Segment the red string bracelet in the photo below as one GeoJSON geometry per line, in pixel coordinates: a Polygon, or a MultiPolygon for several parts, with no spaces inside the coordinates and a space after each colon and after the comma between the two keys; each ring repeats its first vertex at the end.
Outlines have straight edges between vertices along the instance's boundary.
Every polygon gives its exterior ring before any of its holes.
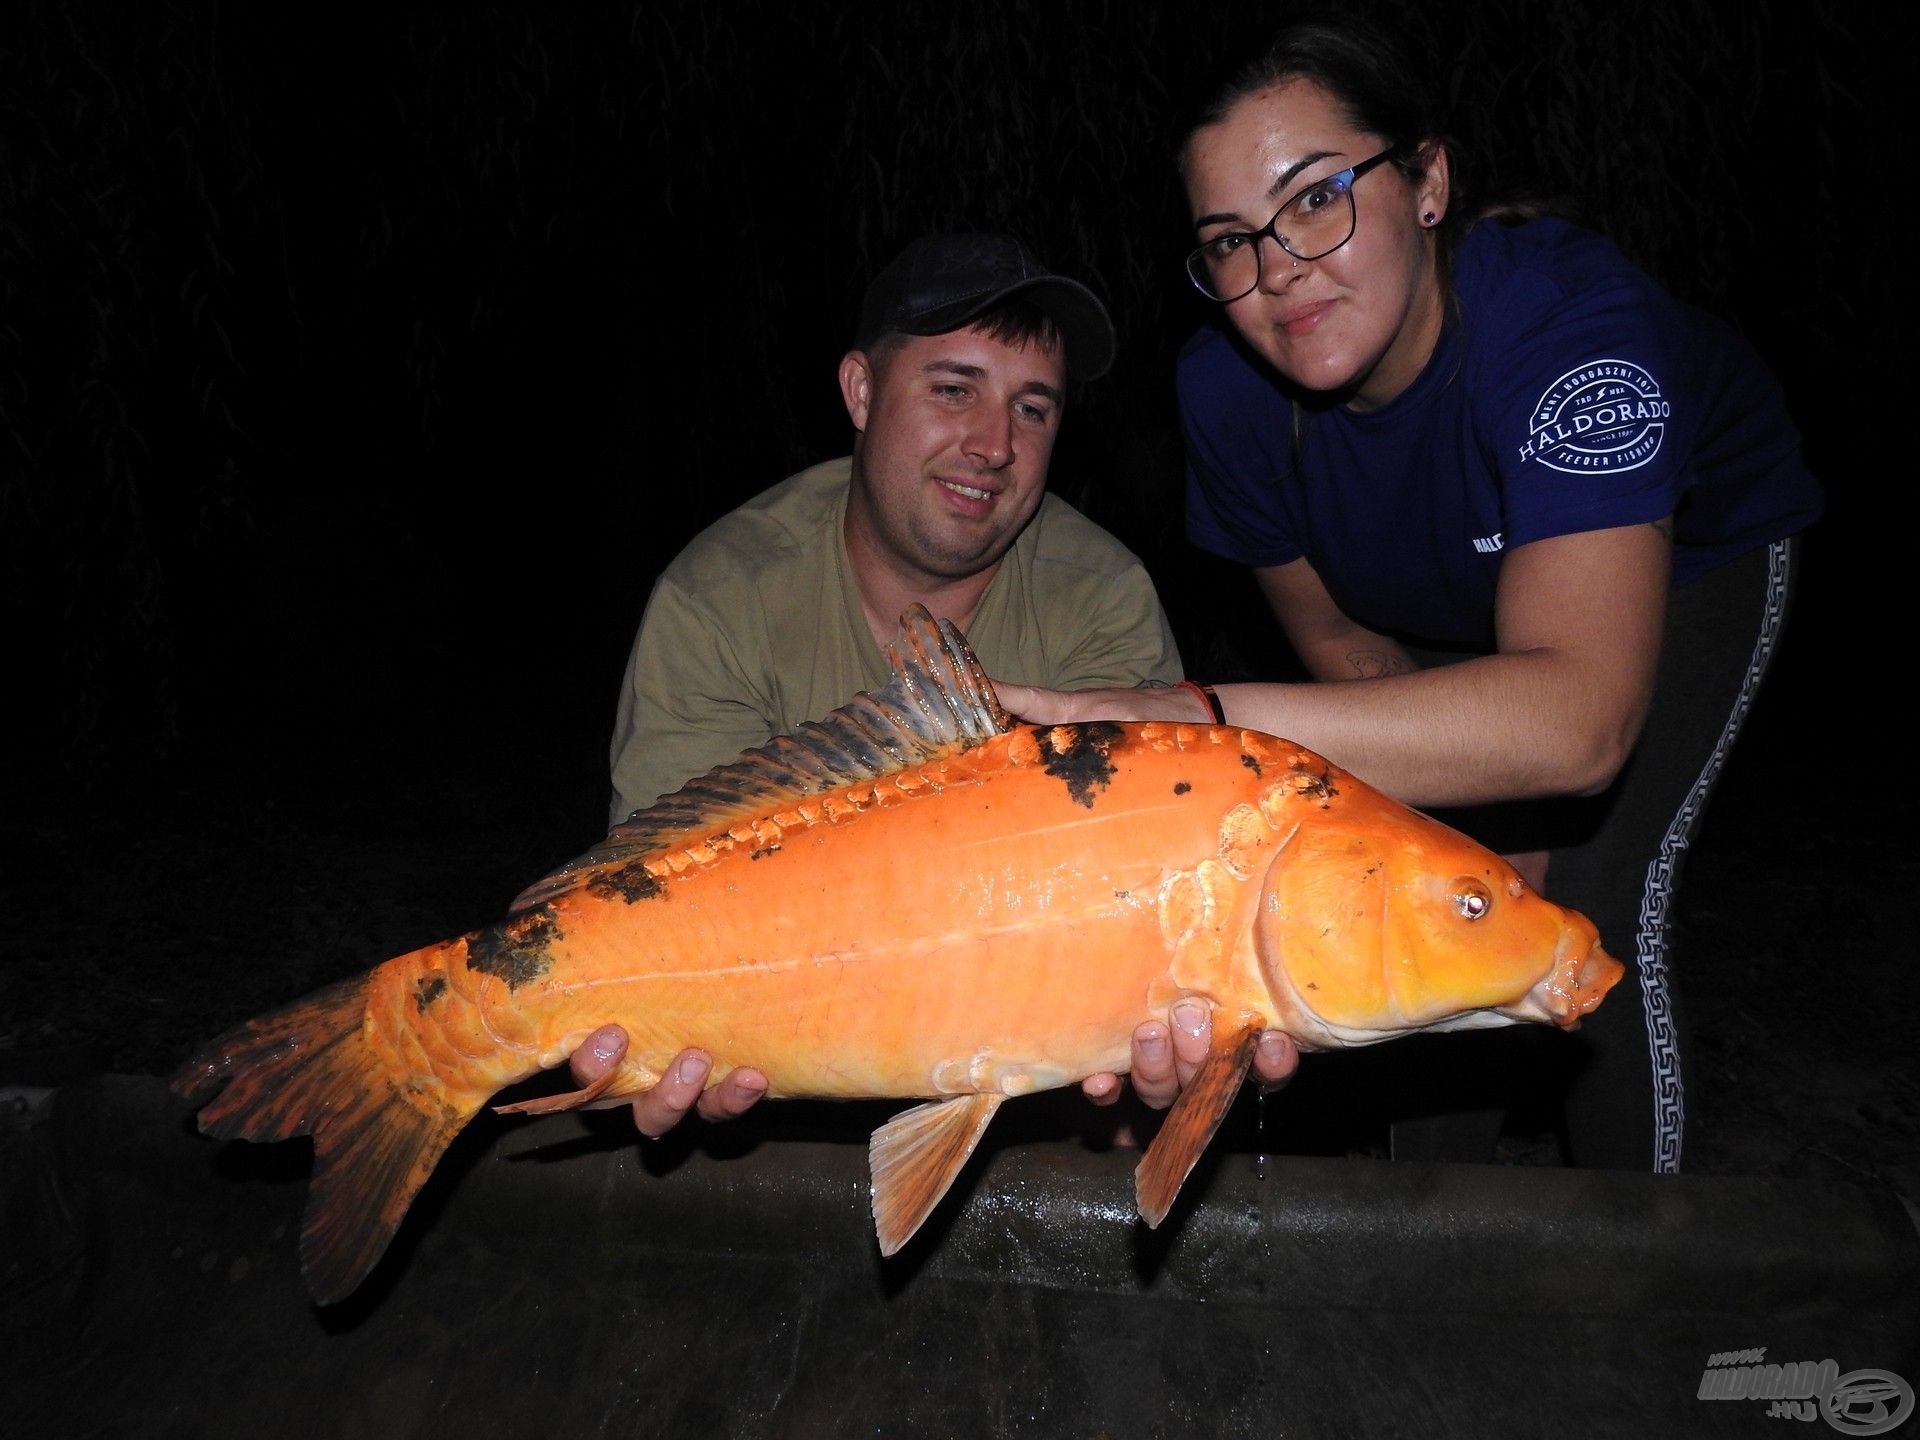
{"type": "Polygon", "coordinates": [[[1197,683],[1189,679],[1183,679],[1177,684],[1193,691],[1202,701],[1211,713],[1213,723],[1225,725],[1226,721],[1221,704],[1213,687],[1197,683]]]}

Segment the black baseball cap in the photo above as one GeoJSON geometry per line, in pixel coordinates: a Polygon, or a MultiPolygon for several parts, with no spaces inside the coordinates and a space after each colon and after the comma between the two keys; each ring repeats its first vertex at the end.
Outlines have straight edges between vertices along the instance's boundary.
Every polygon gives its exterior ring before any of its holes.
{"type": "Polygon", "coordinates": [[[1020,240],[1007,234],[973,232],[926,235],[912,242],[874,278],[866,290],[855,347],[865,349],[890,331],[919,336],[941,334],[961,328],[1002,301],[1018,296],[1029,298],[1050,312],[1065,341],[1070,372],[1076,379],[1096,380],[1110,369],[1117,346],[1111,319],[1099,298],[1082,283],[1049,271],[1020,240]]]}

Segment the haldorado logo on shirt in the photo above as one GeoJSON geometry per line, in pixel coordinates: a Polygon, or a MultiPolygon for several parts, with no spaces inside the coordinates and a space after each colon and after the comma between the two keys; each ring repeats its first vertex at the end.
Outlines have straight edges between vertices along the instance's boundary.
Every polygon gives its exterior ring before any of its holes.
{"type": "Polygon", "coordinates": [[[1602,359],[1579,366],[1552,382],[1533,409],[1529,441],[1518,448],[1521,462],[1536,458],[1544,465],[1569,474],[1633,469],[1650,461],[1659,449],[1671,408],[1653,377],[1643,368],[1626,360],[1602,359]]]}

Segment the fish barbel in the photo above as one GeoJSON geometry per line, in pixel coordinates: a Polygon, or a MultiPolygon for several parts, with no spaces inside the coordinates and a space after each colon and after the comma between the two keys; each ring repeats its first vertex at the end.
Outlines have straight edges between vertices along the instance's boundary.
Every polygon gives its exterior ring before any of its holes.
{"type": "Polygon", "coordinates": [[[171,1082],[209,1136],[271,1142],[310,1134],[316,1155],[301,1244],[303,1278],[321,1304],[343,1299],[369,1272],[450,1141],[503,1088],[563,1062],[602,1023],[620,1023],[631,1037],[623,1062],[590,1088],[500,1107],[529,1114],[614,1102],[649,1090],[684,1045],[711,1052],[710,1086],[741,1064],[764,1071],[771,1096],[922,1099],[877,1129],[870,1143],[873,1216],[882,1253],[899,1250],[944,1194],[1004,1100],[1126,1067],[1132,1030],[1185,996],[1214,1008],[1213,1050],[1162,1125],[1136,1171],[1137,1208],[1157,1226],[1238,1091],[1263,1028],[1284,1028],[1305,1051],[1363,1045],[1415,1032],[1531,1022],[1574,1028],[1622,974],[1586,918],[1539,897],[1501,857],[1285,739],[1232,726],[1156,723],[1019,726],[1003,711],[960,632],[915,606],[890,651],[891,683],[712,772],[616,827],[599,846],[526,889],[502,922],[404,954],[221,1036],[184,1065],[171,1082]]]}

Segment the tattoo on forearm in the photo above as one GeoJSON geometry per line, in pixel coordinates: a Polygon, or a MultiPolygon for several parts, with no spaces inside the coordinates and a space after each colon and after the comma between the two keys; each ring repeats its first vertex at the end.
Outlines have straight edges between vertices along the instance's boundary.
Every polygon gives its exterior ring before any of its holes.
{"type": "Polygon", "coordinates": [[[1416,668],[1403,657],[1386,651],[1368,650],[1349,652],[1347,658],[1355,673],[1355,678],[1374,678],[1411,672],[1416,668]]]}

